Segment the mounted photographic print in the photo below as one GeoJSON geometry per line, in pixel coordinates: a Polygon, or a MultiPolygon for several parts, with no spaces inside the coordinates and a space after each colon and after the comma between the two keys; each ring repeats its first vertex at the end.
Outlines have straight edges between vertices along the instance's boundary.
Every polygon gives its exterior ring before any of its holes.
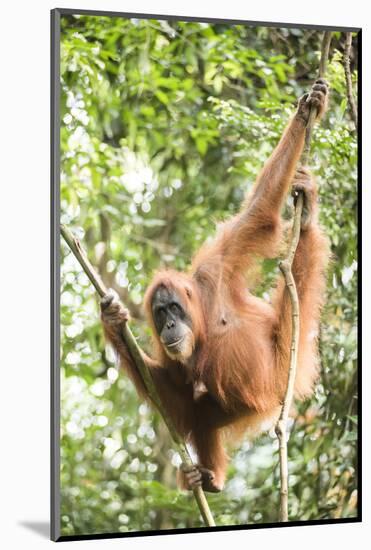
{"type": "Polygon", "coordinates": [[[360,468],[358,337],[357,323],[359,98],[361,29],[338,28],[59,9],[52,12],[52,540],[65,540],[361,521],[360,468]]]}

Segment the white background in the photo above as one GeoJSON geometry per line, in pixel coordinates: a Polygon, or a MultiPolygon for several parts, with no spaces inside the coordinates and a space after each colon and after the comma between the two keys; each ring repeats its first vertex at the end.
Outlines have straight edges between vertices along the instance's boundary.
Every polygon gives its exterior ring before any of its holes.
{"type": "MultiPolygon", "coordinates": [[[[363,148],[366,152],[363,197],[365,247],[364,254],[364,389],[370,388],[369,359],[371,354],[367,307],[371,307],[368,283],[371,279],[370,264],[367,252],[371,215],[366,213],[370,205],[370,140],[365,133],[370,130],[368,98],[370,94],[370,17],[367,13],[368,2],[363,0],[327,2],[320,0],[291,2],[287,0],[250,2],[238,0],[219,1],[171,0],[115,0],[54,2],[47,0],[7,2],[1,6],[0,123],[1,154],[0,205],[1,264],[0,271],[1,309],[0,450],[0,545],[8,550],[15,548],[39,549],[54,544],[48,540],[49,500],[49,200],[49,45],[50,37],[49,10],[55,7],[79,8],[165,14],[238,18],[251,20],[355,26],[363,26],[364,81],[363,148]]],[[[109,548],[114,547],[164,549],[222,545],[266,548],[305,549],[335,547],[340,550],[356,546],[361,549],[369,547],[371,537],[370,520],[370,451],[370,401],[366,394],[364,408],[364,523],[360,524],[197,534],[109,540],[69,542],[69,547],[109,548]]]]}

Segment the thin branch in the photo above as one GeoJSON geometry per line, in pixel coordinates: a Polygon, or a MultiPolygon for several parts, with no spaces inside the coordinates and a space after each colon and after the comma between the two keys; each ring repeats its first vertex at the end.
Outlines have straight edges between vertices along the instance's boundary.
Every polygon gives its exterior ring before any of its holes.
{"type": "MultiPolygon", "coordinates": [[[[312,133],[317,113],[316,109],[312,109],[310,113],[308,122],[307,124],[305,140],[301,161],[302,165],[305,166],[307,165],[309,158],[312,133]]],[[[322,42],[320,64],[318,77],[323,78],[325,74],[331,39],[331,32],[327,31],[324,34],[322,42]]]]}
{"type": "Polygon", "coordinates": [[[319,70],[319,78],[323,78],[325,76],[327,65],[332,34],[332,32],[330,31],[325,31],[324,34],[321,47],[321,54],[319,70]]]}
{"type": "Polygon", "coordinates": [[[287,422],[290,409],[293,398],[297,364],[298,346],[300,334],[300,318],[299,301],[295,281],[292,272],[292,265],[295,253],[300,236],[301,217],[303,205],[303,196],[300,192],[296,203],[291,244],[286,259],[280,262],[279,267],[285,279],[290,298],[292,310],[292,336],[290,352],[290,360],[286,392],[278,421],[275,428],[279,443],[280,481],[280,522],[288,522],[288,454],[286,432],[287,422]]]}
{"type": "Polygon", "coordinates": [[[347,32],[344,52],[343,59],[344,70],[346,79],[346,86],[348,103],[351,117],[354,123],[356,130],[358,127],[358,118],[357,109],[353,94],[352,85],[352,80],[350,66],[350,55],[352,43],[352,32],[347,32]]]}
{"type": "MultiPolygon", "coordinates": [[[[122,338],[125,343],[146,387],[148,394],[164,421],[174,442],[174,446],[179,454],[183,463],[189,467],[193,464],[186,445],[177,432],[160,399],[151,374],[143,358],[142,352],[127,323],[122,325],[122,338]]],[[[100,297],[107,295],[107,290],[100,277],[90,262],[85,251],[81,245],[80,241],[76,238],[66,226],[61,225],[61,233],[65,241],[95,288],[100,297]]],[[[194,495],[203,519],[207,526],[215,526],[214,520],[204,493],[201,487],[197,487],[192,490],[194,495]]]]}
{"type": "MultiPolygon", "coordinates": [[[[297,361],[300,331],[300,312],[298,295],[296,286],[292,271],[292,265],[300,236],[301,222],[301,218],[303,206],[303,196],[300,192],[296,202],[291,241],[287,254],[285,259],[280,262],[279,266],[285,280],[291,303],[292,327],[290,354],[290,359],[286,391],[279,418],[275,428],[279,443],[280,483],[280,522],[288,522],[288,451],[287,447],[288,437],[286,434],[287,430],[287,422],[290,409],[294,394],[294,390],[297,366],[297,361]]],[[[316,108],[312,108],[309,117],[306,130],[305,142],[301,159],[302,165],[307,165],[309,157],[312,129],[317,115],[316,108]]],[[[331,32],[326,31],[323,36],[319,72],[319,77],[322,78],[325,73],[331,38],[331,32]]]]}

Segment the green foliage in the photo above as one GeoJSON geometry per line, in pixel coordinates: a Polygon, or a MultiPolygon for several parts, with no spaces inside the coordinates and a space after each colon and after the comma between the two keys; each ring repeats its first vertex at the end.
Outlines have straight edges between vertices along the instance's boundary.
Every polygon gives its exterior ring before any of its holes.
{"type": "MultiPolygon", "coordinates": [[[[304,93],[317,72],[319,33],[302,29],[282,29],[84,16],[62,17],[61,41],[61,220],[79,235],[107,285],[116,289],[133,314],[133,329],[143,347],[148,347],[149,335],[141,309],[143,293],[155,270],[165,266],[186,269],[195,250],[214,233],[216,222],[236,213],[246,192],[280,136],[297,97],[304,93]]],[[[104,347],[96,293],[67,248],[62,243],[61,336],[62,429],[61,436],[62,531],[63,535],[191,527],[203,525],[193,497],[175,490],[175,467],[179,462],[162,422],[137,397],[130,381],[115,369],[113,353],[104,347]]],[[[356,463],[357,413],[356,251],[357,159],[356,137],[348,115],[341,57],[343,36],[336,32],[328,75],[333,92],[327,117],[314,134],[311,163],[319,183],[322,222],[331,241],[333,255],[321,336],[322,374],[313,399],[299,405],[290,440],[290,518],[297,520],[356,516],[357,499],[356,463]]],[[[278,498],[278,457],[275,436],[269,432],[252,445],[245,440],[234,453],[225,493],[208,497],[218,525],[277,522],[278,498]]],[[[264,281],[256,290],[263,298],[277,275],[277,263],[269,260],[262,265],[264,281]]]]}

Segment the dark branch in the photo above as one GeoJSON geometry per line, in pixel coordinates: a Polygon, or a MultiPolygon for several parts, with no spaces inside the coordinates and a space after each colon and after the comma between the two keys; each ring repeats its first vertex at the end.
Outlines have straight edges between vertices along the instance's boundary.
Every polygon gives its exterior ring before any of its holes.
{"type": "Polygon", "coordinates": [[[352,87],[352,80],[350,66],[350,55],[352,43],[352,33],[347,31],[346,36],[345,48],[344,50],[343,61],[346,83],[347,96],[350,114],[351,118],[353,120],[356,130],[358,127],[358,120],[357,107],[354,99],[352,87]]]}

